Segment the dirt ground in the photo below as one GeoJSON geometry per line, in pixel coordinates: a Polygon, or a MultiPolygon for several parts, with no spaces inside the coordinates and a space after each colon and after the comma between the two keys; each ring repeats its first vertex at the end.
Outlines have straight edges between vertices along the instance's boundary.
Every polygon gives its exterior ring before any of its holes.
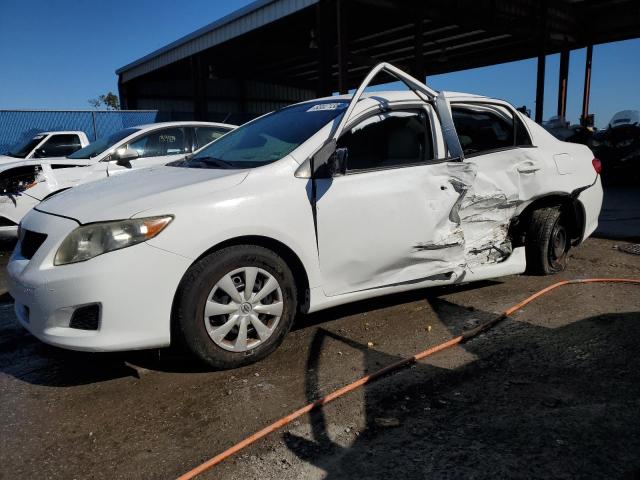
{"type": "MultiPolygon", "coordinates": [[[[463,286],[425,290],[381,298],[302,317],[279,350],[259,364],[232,371],[210,373],[185,356],[165,350],[116,354],[92,354],[62,351],[40,343],[16,325],[9,297],[0,296],[0,361],[0,478],[173,478],[293,410],[354,379],[449,338],[488,319],[542,287],[564,278],[605,277],[640,278],[640,257],[617,251],[616,246],[629,242],[601,237],[640,236],[637,210],[640,198],[633,194],[609,197],[600,234],[572,252],[568,271],[553,277],[515,276],[463,286]],[[618,218],[628,223],[621,233],[618,218]]],[[[640,285],[582,285],[562,287],[475,339],[369,385],[268,437],[201,477],[214,479],[427,478],[640,478],[640,285]]]]}

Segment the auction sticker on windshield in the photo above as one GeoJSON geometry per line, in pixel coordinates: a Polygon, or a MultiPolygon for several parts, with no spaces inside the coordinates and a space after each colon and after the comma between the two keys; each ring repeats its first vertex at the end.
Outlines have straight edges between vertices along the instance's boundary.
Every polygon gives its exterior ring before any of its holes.
{"type": "Polygon", "coordinates": [[[329,103],[317,104],[307,109],[307,112],[322,111],[328,111],[335,110],[343,108],[346,108],[347,104],[343,102],[341,103],[329,103]]]}

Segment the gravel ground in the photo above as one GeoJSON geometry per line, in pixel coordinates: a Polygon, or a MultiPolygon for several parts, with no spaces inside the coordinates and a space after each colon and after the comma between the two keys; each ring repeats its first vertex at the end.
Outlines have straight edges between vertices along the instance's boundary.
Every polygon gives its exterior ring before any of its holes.
{"type": "MultiPolygon", "coordinates": [[[[564,286],[477,338],[371,384],[268,437],[201,477],[218,479],[379,478],[640,478],[640,362],[637,343],[640,338],[640,287],[627,285],[564,286]]],[[[259,364],[228,372],[207,372],[189,358],[168,350],[113,354],[92,354],[63,351],[41,344],[16,324],[8,297],[0,306],[0,478],[173,478],[289,412],[354,379],[449,338],[489,318],[546,285],[564,278],[607,276],[640,278],[640,258],[615,249],[622,241],[595,238],[572,251],[569,270],[554,277],[515,276],[464,286],[418,291],[350,305],[302,317],[279,350],[259,364]]]]}

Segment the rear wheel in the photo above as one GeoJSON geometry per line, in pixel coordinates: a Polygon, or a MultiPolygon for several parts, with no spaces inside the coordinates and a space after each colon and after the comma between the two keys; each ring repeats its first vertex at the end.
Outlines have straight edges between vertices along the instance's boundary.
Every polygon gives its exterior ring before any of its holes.
{"type": "Polygon", "coordinates": [[[568,252],[570,247],[570,237],[560,209],[555,207],[537,209],[532,213],[525,244],[527,264],[527,271],[532,274],[543,275],[550,275],[565,270],[567,263],[568,252]]]}
{"type": "Polygon", "coordinates": [[[293,275],[283,259],[270,250],[256,246],[233,246],[218,251],[200,260],[190,268],[182,282],[177,296],[176,323],[177,331],[188,348],[198,357],[211,366],[218,369],[234,368],[260,360],[275,350],[290,329],[296,312],[296,293],[293,275]]]}

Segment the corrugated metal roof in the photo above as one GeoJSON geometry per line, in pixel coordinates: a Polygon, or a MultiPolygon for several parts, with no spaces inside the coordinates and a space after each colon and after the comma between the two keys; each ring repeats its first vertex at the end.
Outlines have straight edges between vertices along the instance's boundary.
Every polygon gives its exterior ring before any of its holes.
{"type": "Polygon", "coordinates": [[[127,81],[187,57],[284,17],[312,5],[316,4],[320,0],[258,0],[238,10],[131,63],[116,70],[116,74],[121,75],[122,81],[127,81]]]}

